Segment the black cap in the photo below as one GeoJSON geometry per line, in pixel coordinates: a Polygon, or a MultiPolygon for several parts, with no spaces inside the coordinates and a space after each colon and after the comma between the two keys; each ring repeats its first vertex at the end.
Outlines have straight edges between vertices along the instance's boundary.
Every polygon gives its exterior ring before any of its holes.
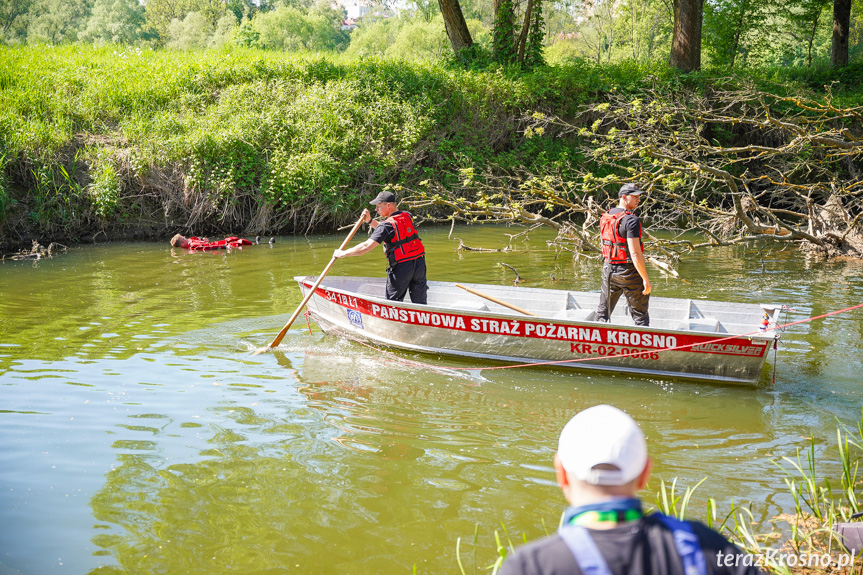
{"type": "Polygon", "coordinates": [[[629,183],[622,186],[619,191],[619,197],[621,198],[627,195],[639,195],[645,192],[642,190],[634,183],[629,183]]]}
{"type": "Polygon", "coordinates": [[[396,196],[391,192],[385,191],[381,191],[375,199],[370,202],[371,205],[376,205],[380,203],[396,203],[396,196]]]}

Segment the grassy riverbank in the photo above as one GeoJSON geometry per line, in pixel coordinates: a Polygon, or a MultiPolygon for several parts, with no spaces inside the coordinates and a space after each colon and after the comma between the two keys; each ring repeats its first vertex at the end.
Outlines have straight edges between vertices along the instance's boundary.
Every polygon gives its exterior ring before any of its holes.
{"type": "MultiPolygon", "coordinates": [[[[647,85],[668,93],[682,89],[701,89],[717,77],[706,74],[682,77],[662,65],[647,67],[629,63],[599,67],[581,62],[565,67],[543,68],[524,74],[504,70],[464,71],[435,65],[335,56],[292,55],[254,50],[184,52],[75,46],[0,48],[0,241],[6,248],[32,239],[73,241],[115,237],[165,236],[176,231],[203,233],[300,233],[312,229],[330,229],[351,219],[365,199],[387,185],[413,189],[430,180],[444,187],[462,180],[465,170],[490,168],[497,173],[553,174],[565,178],[582,160],[567,139],[525,138],[523,118],[535,111],[572,118],[582,103],[601,100],[606,93],[636,91],[647,85]]],[[[817,87],[836,80],[832,90],[848,103],[861,100],[862,65],[841,71],[776,71],[759,73],[759,83],[777,87],[777,81],[817,87]]]]}

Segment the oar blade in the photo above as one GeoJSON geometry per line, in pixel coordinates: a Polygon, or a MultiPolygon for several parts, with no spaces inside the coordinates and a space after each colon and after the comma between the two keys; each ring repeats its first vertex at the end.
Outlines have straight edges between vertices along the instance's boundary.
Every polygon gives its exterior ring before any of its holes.
{"type": "MultiPolygon", "coordinates": [[[[336,263],[336,258],[332,257],[323,271],[290,318],[287,323],[273,341],[265,348],[253,352],[253,356],[266,352],[279,344],[296,318],[314,294],[320,284],[331,268],[336,263]]],[[[340,249],[344,249],[360,227],[365,217],[361,215],[341,245],[340,249]]]]}

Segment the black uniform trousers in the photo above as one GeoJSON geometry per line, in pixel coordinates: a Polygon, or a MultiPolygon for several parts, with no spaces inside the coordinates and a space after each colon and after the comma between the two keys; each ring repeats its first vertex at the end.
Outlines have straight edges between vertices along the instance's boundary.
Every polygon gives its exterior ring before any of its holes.
{"type": "Polygon", "coordinates": [[[416,259],[391,265],[387,270],[386,296],[388,300],[403,301],[408,291],[413,304],[427,304],[427,290],[426,265],[424,255],[416,259]]]}
{"type": "Polygon", "coordinates": [[[631,316],[636,326],[649,326],[649,296],[642,293],[644,289],[644,282],[634,265],[630,263],[616,264],[605,262],[603,267],[601,291],[596,316],[596,321],[608,321],[621,295],[625,295],[629,306],[631,316]]]}

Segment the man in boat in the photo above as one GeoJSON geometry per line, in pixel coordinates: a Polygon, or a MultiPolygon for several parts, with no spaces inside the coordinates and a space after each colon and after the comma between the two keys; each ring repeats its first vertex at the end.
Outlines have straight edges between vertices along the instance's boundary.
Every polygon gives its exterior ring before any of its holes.
{"type": "Polygon", "coordinates": [[[379,222],[372,219],[369,210],[365,209],[362,215],[365,222],[369,223],[373,230],[372,234],[366,241],[346,250],[335,249],[333,258],[338,258],[364,255],[382,243],[389,265],[387,271],[386,294],[388,300],[403,301],[406,294],[410,293],[411,301],[416,304],[427,304],[427,294],[426,265],[424,255],[425,251],[411,216],[408,212],[398,210],[396,197],[392,192],[382,191],[370,204],[376,206],[376,212],[384,219],[379,222]]]}
{"type": "Polygon", "coordinates": [[[219,249],[236,248],[248,245],[253,245],[252,241],[236,237],[228,237],[222,240],[211,242],[206,238],[193,237],[187,238],[177,233],[171,240],[171,246],[196,251],[206,251],[219,249]]]}
{"type": "Polygon", "coordinates": [[[619,205],[602,214],[600,222],[600,232],[604,262],[602,274],[602,284],[599,304],[596,313],[596,320],[607,322],[621,294],[625,294],[634,323],[640,326],[649,326],[649,295],[652,289],[649,279],[643,254],[642,229],[640,219],[632,211],[638,206],[642,192],[635,183],[622,185],[619,191],[619,205]]]}
{"type": "Polygon", "coordinates": [[[605,575],[701,575],[724,574],[757,575],[756,557],[746,554],[715,531],[698,522],[684,521],[657,513],[645,515],[636,493],[646,485],[651,468],[644,436],[634,420],[618,409],[608,405],[597,405],[576,414],[562,430],[554,460],[557,482],[569,504],[561,526],[556,534],[519,548],[503,564],[500,575],[600,574],[605,575]]]}

